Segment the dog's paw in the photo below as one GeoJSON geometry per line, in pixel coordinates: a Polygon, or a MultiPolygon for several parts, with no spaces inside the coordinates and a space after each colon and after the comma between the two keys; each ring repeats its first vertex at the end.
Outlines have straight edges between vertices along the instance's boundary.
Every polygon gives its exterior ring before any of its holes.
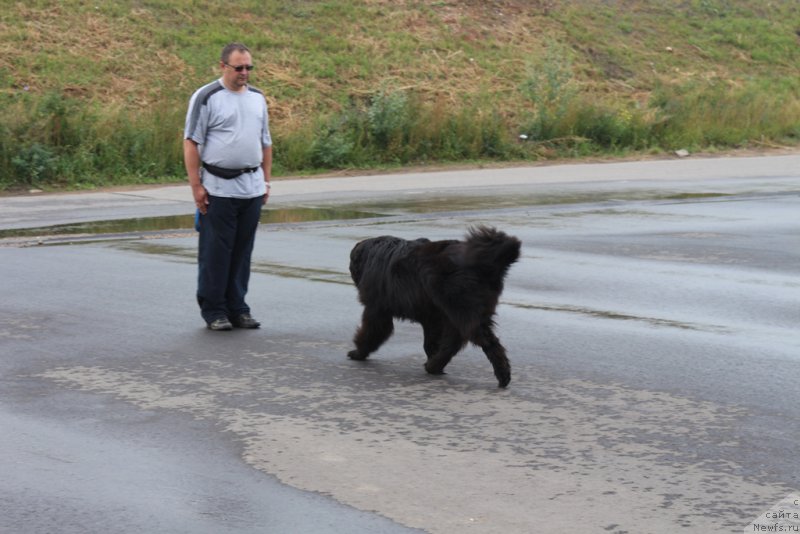
{"type": "Polygon", "coordinates": [[[429,374],[434,375],[441,375],[445,374],[443,368],[441,368],[437,366],[431,365],[431,364],[430,360],[424,364],[425,371],[429,374]]]}
{"type": "Polygon", "coordinates": [[[347,355],[349,359],[359,361],[367,359],[368,355],[363,355],[357,350],[351,350],[353,351],[349,351],[347,355]]]}
{"type": "Polygon", "coordinates": [[[501,388],[506,388],[510,382],[511,378],[510,369],[508,372],[500,373],[496,375],[498,382],[498,386],[501,388]]]}

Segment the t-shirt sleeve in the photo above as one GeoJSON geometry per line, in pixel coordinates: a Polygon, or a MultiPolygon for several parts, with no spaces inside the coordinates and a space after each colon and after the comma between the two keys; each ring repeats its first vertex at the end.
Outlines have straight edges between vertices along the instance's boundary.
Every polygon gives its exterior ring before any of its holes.
{"type": "Polygon", "coordinates": [[[206,131],[208,123],[208,106],[199,102],[198,93],[193,95],[190,101],[187,113],[184,131],[184,139],[190,139],[200,144],[204,143],[206,135],[206,131]]]}

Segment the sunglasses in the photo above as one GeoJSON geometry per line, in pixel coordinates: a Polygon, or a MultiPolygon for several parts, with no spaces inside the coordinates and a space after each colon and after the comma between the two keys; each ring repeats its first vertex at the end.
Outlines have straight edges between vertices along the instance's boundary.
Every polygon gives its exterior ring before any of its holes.
{"type": "Polygon", "coordinates": [[[225,63],[223,63],[227,66],[231,68],[237,72],[241,72],[246,69],[248,72],[253,70],[255,66],[251,65],[245,65],[233,66],[229,64],[225,63]]]}

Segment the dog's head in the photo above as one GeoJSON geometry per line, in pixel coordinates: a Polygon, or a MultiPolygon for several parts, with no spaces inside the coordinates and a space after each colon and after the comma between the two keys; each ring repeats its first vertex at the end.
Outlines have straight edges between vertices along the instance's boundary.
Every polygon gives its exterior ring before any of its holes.
{"type": "Polygon", "coordinates": [[[363,276],[368,271],[380,271],[396,261],[405,257],[407,250],[416,248],[431,241],[425,238],[420,238],[412,241],[389,235],[385,235],[362,240],[353,247],[350,254],[350,270],[351,276],[356,285],[359,286],[363,276]]]}
{"type": "Polygon", "coordinates": [[[366,242],[371,240],[365,240],[357,243],[351,251],[349,268],[352,280],[357,287],[363,274],[364,258],[366,242]]]}

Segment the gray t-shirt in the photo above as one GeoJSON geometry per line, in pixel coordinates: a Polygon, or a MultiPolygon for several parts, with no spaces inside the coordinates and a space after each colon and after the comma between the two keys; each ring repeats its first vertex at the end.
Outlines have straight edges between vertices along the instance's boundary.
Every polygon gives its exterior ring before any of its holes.
{"type": "Polygon", "coordinates": [[[236,169],[259,167],[256,171],[245,173],[234,179],[223,179],[201,168],[201,180],[210,195],[233,198],[253,198],[264,195],[266,191],[263,172],[261,168],[264,147],[272,146],[267,105],[263,95],[259,90],[248,86],[246,91],[234,92],[226,89],[221,80],[216,80],[197,90],[191,97],[185,123],[184,137],[198,143],[202,161],[221,168],[236,169]]]}

